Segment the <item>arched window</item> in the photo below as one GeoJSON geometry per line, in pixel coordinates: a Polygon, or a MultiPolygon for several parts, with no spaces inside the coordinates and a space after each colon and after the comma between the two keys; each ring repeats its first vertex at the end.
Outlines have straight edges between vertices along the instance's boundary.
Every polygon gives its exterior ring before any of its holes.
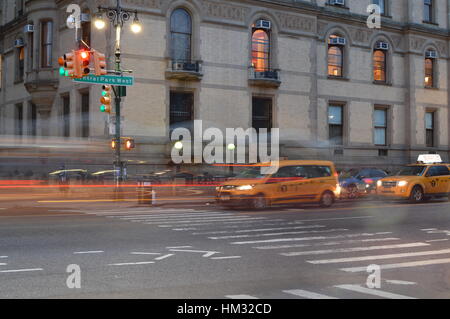
{"type": "Polygon", "coordinates": [[[191,61],[191,53],[192,31],[192,19],[189,13],[184,9],[181,8],[174,10],[171,16],[171,56],[173,60],[178,61],[191,61]]]}
{"type": "Polygon", "coordinates": [[[426,87],[430,88],[435,87],[435,61],[437,57],[437,55],[436,51],[430,50],[426,52],[425,63],[425,77],[424,79],[425,83],[425,87],[426,87]]]}
{"type": "Polygon", "coordinates": [[[344,55],[345,38],[340,37],[336,35],[331,35],[329,39],[328,52],[328,75],[334,77],[343,77],[344,55]]]}
{"type": "Polygon", "coordinates": [[[373,53],[373,71],[374,81],[379,82],[386,82],[387,80],[386,72],[387,66],[387,56],[388,44],[380,41],[376,43],[376,46],[373,53]]]}
{"type": "Polygon", "coordinates": [[[252,36],[252,65],[256,72],[264,72],[270,70],[270,37],[268,32],[264,29],[258,28],[254,28],[252,36]]]}

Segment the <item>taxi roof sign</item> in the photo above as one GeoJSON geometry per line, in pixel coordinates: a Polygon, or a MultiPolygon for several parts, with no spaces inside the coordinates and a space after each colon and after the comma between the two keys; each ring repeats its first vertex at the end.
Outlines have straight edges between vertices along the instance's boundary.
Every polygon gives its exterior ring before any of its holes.
{"type": "Polygon", "coordinates": [[[429,164],[442,163],[442,160],[440,155],[438,154],[423,154],[418,157],[418,162],[426,164],[429,164]]]}

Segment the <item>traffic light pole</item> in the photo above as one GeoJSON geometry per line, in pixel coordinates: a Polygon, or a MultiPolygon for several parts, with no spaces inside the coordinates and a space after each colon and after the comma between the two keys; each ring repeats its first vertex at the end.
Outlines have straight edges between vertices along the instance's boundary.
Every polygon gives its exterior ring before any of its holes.
{"type": "MultiPolygon", "coordinates": [[[[118,175],[117,180],[118,194],[121,190],[121,185],[123,181],[123,165],[121,155],[121,101],[122,103],[121,94],[121,90],[119,86],[116,86],[114,91],[115,93],[115,111],[116,115],[115,132],[115,138],[117,143],[116,152],[116,160],[118,167],[118,175]]],[[[121,50],[120,48],[121,24],[117,23],[115,27],[116,29],[116,40],[115,61],[116,67],[115,69],[118,74],[122,74],[121,67],[121,50]]],[[[118,6],[120,4],[118,0],[118,6]]]]}

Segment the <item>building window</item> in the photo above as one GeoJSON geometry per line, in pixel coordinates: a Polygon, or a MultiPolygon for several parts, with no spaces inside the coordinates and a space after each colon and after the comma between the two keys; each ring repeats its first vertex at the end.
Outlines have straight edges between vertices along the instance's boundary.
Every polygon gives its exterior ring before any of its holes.
{"type": "Polygon", "coordinates": [[[385,15],[387,14],[386,7],[386,0],[373,0],[373,2],[371,3],[378,5],[380,9],[380,13],[381,15],[385,15]]]}
{"type": "MultiPolygon", "coordinates": [[[[0,54],[0,90],[2,89],[3,81],[3,56],[4,55],[0,54]]],[[[1,15],[1,10],[0,13],[1,15]]]]}
{"type": "Polygon", "coordinates": [[[15,11],[16,17],[19,17],[23,15],[24,13],[24,0],[15,0],[15,11]]]}
{"type": "Polygon", "coordinates": [[[329,128],[329,140],[332,145],[343,145],[343,106],[339,106],[331,105],[329,107],[328,114],[329,120],[328,118],[329,128]]]}
{"type": "Polygon", "coordinates": [[[434,58],[426,57],[425,60],[425,77],[424,79],[426,88],[431,88],[435,87],[436,83],[435,85],[435,60],[434,58]]]}
{"type": "Polygon", "coordinates": [[[185,9],[179,8],[174,11],[171,16],[171,56],[173,60],[178,61],[186,61],[190,62],[191,58],[192,32],[192,20],[190,15],[185,9]]]}
{"type": "Polygon", "coordinates": [[[331,35],[329,39],[328,54],[328,75],[334,77],[343,77],[344,53],[344,49],[345,39],[341,38],[336,35],[331,35]]]}
{"type": "Polygon", "coordinates": [[[34,64],[34,33],[30,33],[28,36],[28,55],[29,59],[28,64],[28,70],[31,71],[33,70],[34,64]]]}
{"type": "Polygon", "coordinates": [[[37,134],[37,109],[36,105],[32,103],[31,106],[31,110],[30,114],[31,120],[31,124],[29,128],[29,134],[32,136],[36,136],[37,134]]]}
{"type": "Polygon", "coordinates": [[[374,114],[374,120],[375,132],[374,137],[375,135],[374,141],[375,145],[383,146],[387,145],[387,127],[388,129],[387,120],[387,110],[385,109],[375,109],[374,114]]]}
{"type": "Polygon", "coordinates": [[[269,34],[266,30],[262,29],[254,29],[252,36],[252,65],[256,72],[264,72],[270,70],[270,38],[269,34]]]}
{"type": "Polygon", "coordinates": [[[425,116],[426,126],[426,146],[429,147],[434,147],[435,145],[435,136],[434,132],[435,128],[435,113],[433,112],[426,112],[425,116]]]}
{"type": "Polygon", "coordinates": [[[434,17],[433,10],[433,0],[424,0],[424,21],[427,22],[433,22],[434,17]]]}
{"type": "Polygon", "coordinates": [[[16,80],[17,82],[21,82],[24,80],[24,76],[25,56],[25,49],[23,46],[19,48],[17,48],[17,53],[16,57],[17,61],[16,68],[16,80]]]}
{"type": "Polygon", "coordinates": [[[386,74],[387,56],[387,52],[383,50],[381,50],[375,49],[373,55],[373,63],[374,71],[373,69],[374,75],[374,81],[379,82],[381,82],[385,83],[387,79],[386,74]]]}
{"type": "Polygon", "coordinates": [[[175,92],[173,90],[170,94],[170,135],[172,131],[178,128],[186,128],[192,130],[192,122],[194,118],[194,94],[190,92],[175,92]]]}
{"type": "Polygon", "coordinates": [[[86,138],[90,137],[90,97],[89,93],[84,93],[82,94],[81,95],[81,137],[86,138]]]}
{"type": "Polygon", "coordinates": [[[15,107],[15,135],[18,136],[22,136],[23,134],[23,104],[17,104],[15,107]]]}
{"type": "Polygon", "coordinates": [[[63,118],[63,136],[66,137],[70,137],[70,96],[67,95],[62,98],[63,104],[62,116],[63,118]]]}
{"type": "Polygon", "coordinates": [[[51,21],[44,21],[41,25],[41,67],[45,68],[48,67],[52,67],[52,56],[53,34],[53,22],[51,21]]]}
{"type": "Polygon", "coordinates": [[[273,121],[272,117],[273,115],[273,111],[272,98],[253,97],[252,104],[252,127],[259,133],[261,129],[267,129],[268,132],[270,132],[273,126],[273,121]]]}
{"type": "Polygon", "coordinates": [[[85,22],[82,22],[81,31],[82,40],[84,45],[83,48],[85,48],[89,49],[91,45],[91,22],[89,21],[85,22]]]}

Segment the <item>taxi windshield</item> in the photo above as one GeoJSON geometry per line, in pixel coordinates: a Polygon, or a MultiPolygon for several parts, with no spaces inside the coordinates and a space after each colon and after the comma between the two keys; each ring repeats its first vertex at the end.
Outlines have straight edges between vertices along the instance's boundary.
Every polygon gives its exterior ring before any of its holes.
{"type": "Polygon", "coordinates": [[[405,167],[404,167],[395,175],[400,176],[422,176],[426,168],[426,166],[407,166],[405,167]]]}
{"type": "Polygon", "coordinates": [[[267,176],[261,173],[261,167],[253,167],[251,168],[245,169],[245,170],[236,175],[236,178],[246,179],[247,178],[263,178],[267,176]]]}

